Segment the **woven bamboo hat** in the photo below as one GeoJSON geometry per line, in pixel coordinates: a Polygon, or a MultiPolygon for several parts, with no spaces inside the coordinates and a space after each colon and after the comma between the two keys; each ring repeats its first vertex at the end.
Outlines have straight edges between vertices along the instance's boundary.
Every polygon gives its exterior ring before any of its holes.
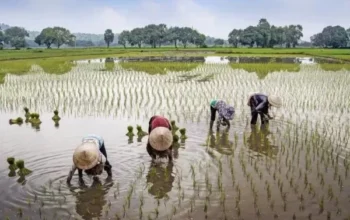
{"type": "Polygon", "coordinates": [[[150,134],[149,139],[150,144],[153,149],[160,151],[164,151],[168,149],[169,149],[172,144],[173,140],[173,136],[171,131],[167,128],[163,127],[158,127],[154,129],[153,129],[150,134]]]}
{"type": "Polygon", "coordinates": [[[273,106],[277,108],[280,108],[282,105],[282,101],[280,97],[273,95],[269,95],[268,98],[268,102],[273,106]]]}
{"type": "Polygon", "coordinates": [[[75,150],[74,154],[73,155],[73,161],[76,167],[80,169],[85,170],[90,169],[97,165],[100,160],[102,159],[101,156],[98,146],[95,142],[84,142],[78,146],[75,150]]]}

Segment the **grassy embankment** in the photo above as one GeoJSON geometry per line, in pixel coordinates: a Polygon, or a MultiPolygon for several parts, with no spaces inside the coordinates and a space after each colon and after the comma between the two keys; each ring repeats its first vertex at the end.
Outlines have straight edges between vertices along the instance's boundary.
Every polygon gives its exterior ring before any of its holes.
{"type": "MultiPolygon", "coordinates": [[[[297,57],[310,56],[340,59],[346,61],[350,61],[350,50],[339,49],[274,49],[252,48],[188,48],[184,49],[182,48],[176,49],[172,47],[164,47],[160,48],[130,48],[126,49],[120,48],[114,48],[64,49],[49,49],[13,50],[4,50],[0,51],[0,83],[7,73],[20,74],[27,73],[33,64],[39,64],[47,73],[60,74],[67,72],[72,68],[73,64],[67,62],[73,60],[112,57],[124,57],[157,56],[208,56],[212,55],[219,56],[253,56],[276,57],[297,57]]],[[[165,68],[169,70],[189,70],[196,67],[199,64],[178,64],[169,62],[157,65],[158,67],[144,63],[137,64],[133,63],[125,64],[125,68],[131,68],[135,70],[146,70],[150,73],[163,73],[165,68]]],[[[283,69],[280,64],[269,64],[265,65],[259,64],[232,64],[232,68],[243,68],[250,72],[258,70],[264,74],[272,70],[297,70],[294,64],[286,65],[282,63],[283,69]]],[[[328,70],[337,70],[343,68],[350,69],[349,65],[326,64],[321,67],[328,70]]]]}

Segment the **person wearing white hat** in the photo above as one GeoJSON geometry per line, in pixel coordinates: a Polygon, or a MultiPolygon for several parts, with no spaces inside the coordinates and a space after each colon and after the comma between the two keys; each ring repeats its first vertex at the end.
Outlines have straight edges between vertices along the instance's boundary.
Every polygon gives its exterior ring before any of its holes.
{"type": "Polygon", "coordinates": [[[99,136],[95,135],[89,135],[84,137],[81,144],[76,148],[73,157],[73,165],[71,169],[67,178],[67,182],[69,185],[73,175],[78,168],[78,172],[79,178],[80,183],[84,183],[82,176],[84,170],[86,174],[94,176],[102,174],[103,170],[105,170],[110,178],[112,175],[111,169],[112,167],[107,159],[107,155],[103,139],[99,136]]]}
{"type": "Polygon", "coordinates": [[[268,112],[271,107],[274,107],[279,108],[282,106],[282,102],[281,98],[275,95],[267,95],[260,93],[251,93],[248,97],[248,105],[251,109],[251,113],[252,117],[251,122],[252,125],[255,125],[257,121],[258,115],[260,115],[262,125],[263,124],[268,123],[268,119],[272,119],[274,118],[270,116],[268,112]],[[268,118],[264,117],[267,116],[268,118]]]}
{"type": "Polygon", "coordinates": [[[169,120],[164,117],[155,115],[155,116],[151,117],[150,121],[149,122],[149,137],[146,149],[147,149],[148,154],[152,157],[153,160],[155,160],[157,156],[161,158],[163,158],[168,157],[169,161],[172,161],[173,157],[172,156],[172,150],[173,136],[171,131],[172,129],[171,125],[169,121],[169,120]]]}

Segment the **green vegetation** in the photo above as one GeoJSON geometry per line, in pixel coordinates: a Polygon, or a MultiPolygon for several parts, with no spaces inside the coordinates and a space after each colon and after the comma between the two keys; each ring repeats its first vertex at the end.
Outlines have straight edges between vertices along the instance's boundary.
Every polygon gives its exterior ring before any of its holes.
{"type": "Polygon", "coordinates": [[[32,171],[26,168],[25,169],[24,162],[23,160],[19,160],[17,161],[16,162],[16,166],[18,167],[19,171],[17,173],[18,175],[23,176],[30,175],[28,174],[32,173],[32,171]]]}
{"type": "Polygon", "coordinates": [[[267,74],[275,71],[279,71],[298,72],[300,69],[300,65],[298,64],[275,63],[267,63],[263,64],[257,63],[230,63],[230,66],[234,69],[243,69],[248,72],[256,72],[259,79],[264,79],[267,75],[267,74]]]}
{"type": "Polygon", "coordinates": [[[53,121],[57,122],[61,119],[58,114],[59,114],[58,110],[55,110],[54,112],[54,116],[52,118],[53,121]]]}
{"type": "Polygon", "coordinates": [[[320,66],[323,70],[330,71],[338,71],[343,69],[348,70],[350,71],[350,64],[330,64],[324,63],[326,64],[320,64],[320,66]]]}
{"type": "Polygon", "coordinates": [[[104,39],[106,43],[108,48],[109,48],[110,44],[114,41],[114,34],[111,29],[107,29],[104,34],[104,39]]]}
{"type": "Polygon", "coordinates": [[[50,27],[43,29],[40,34],[36,37],[34,41],[40,46],[44,44],[47,48],[51,48],[51,45],[54,44],[59,48],[63,45],[65,44],[69,45],[73,45],[75,40],[75,36],[70,33],[70,31],[62,27],[57,27],[57,26],[52,28],[50,27]]]}
{"type": "Polygon", "coordinates": [[[198,63],[194,63],[174,62],[158,62],[156,66],[154,62],[121,62],[120,64],[124,69],[128,70],[141,71],[145,72],[149,74],[164,74],[168,71],[173,71],[177,72],[182,71],[189,71],[195,68],[200,64],[198,63]]]}
{"type": "Polygon", "coordinates": [[[329,26],[325,27],[321,33],[316,34],[311,37],[311,41],[315,46],[324,47],[330,47],[335,48],[346,47],[348,44],[350,40],[349,35],[350,37],[350,28],[346,31],[345,28],[338,25],[339,26],[329,26]]]}
{"type": "Polygon", "coordinates": [[[7,73],[20,75],[28,73],[33,65],[38,65],[42,68],[44,72],[52,74],[63,74],[69,72],[75,64],[67,59],[68,58],[53,58],[51,59],[30,59],[26,60],[6,61],[0,61],[0,83],[3,83],[4,78],[7,73]]]}
{"type": "Polygon", "coordinates": [[[23,123],[23,119],[20,117],[19,117],[15,119],[11,119],[9,120],[9,124],[13,125],[11,124],[16,124],[21,125],[23,123]]]}
{"type": "Polygon", "coordinates": [[[15,158],[13,157],[9,157],[8,156],[7,161],[9,165],[8,169],[9,168],[11,170],[16,170],[17,168],[15,161],[15,158]]]}

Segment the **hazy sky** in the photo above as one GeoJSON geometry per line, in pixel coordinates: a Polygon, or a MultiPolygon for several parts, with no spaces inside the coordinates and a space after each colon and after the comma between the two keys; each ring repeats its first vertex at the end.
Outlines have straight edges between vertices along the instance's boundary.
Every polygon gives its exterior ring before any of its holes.
{"type": "Polygon", "coordinates": [[[340,25],[350,29],[350,0],[123,0],[5,0],[0,0],[0,23],[5,23],[14,26],[22,26],[29,30],[35,30],[39,31],[48,26],[62,26],[74,32],[102,33],[109,27],[116,33],[153,23],[164,23],[170,26],[186,26],[193,27],[207,35],[227,39],[228,33],[235,28],[244,28],[250,25],[256,25],[260,18],[265,18],[273,25],[300,24],[304,27],[304,40],[309,40],[310,36],[321,31],[326,25],[340,25]]]}

